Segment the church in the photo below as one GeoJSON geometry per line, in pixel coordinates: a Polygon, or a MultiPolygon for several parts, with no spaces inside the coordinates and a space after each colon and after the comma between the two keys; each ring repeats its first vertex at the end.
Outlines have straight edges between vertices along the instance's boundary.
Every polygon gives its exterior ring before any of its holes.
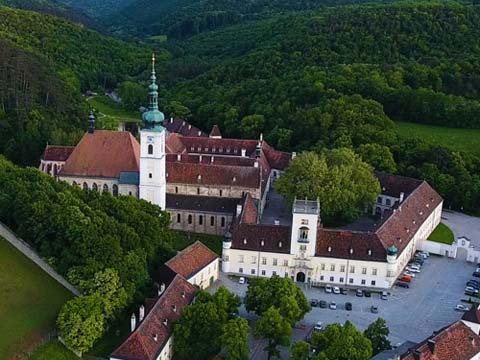
{"type": "Polygon", "coordinates": [[[171,227],[176,230],[224,236],[222,262],[222,272],[239,276],[282,276],[314,286],[327,284],[371,288],[388,288],[392,286],[408,262],[440,222],[443,200],[428,183],[424,181],[376,172],[381,188],[381,194],[369,210],[371,214],[346,227],[331,229],[322,226],[320,204],[316,201],[296,199],[292,209],[286,208],[280,196],[272,189],[272,185],[282,174],[295,154],[277,151],[263,139],[225,139],[217,125],[207,134],[181,119],[166,119],[158,106],[158,89],[153,58],[149,89],[149,108],[143,115],[143,124],[138,141],[130,132],[96,130],[94,115],[90,114],[88,131],[75,147],[47,145],[41,159],[40,170],[83,189],[141,198],[159,206],[171,214],[171,227]]]}

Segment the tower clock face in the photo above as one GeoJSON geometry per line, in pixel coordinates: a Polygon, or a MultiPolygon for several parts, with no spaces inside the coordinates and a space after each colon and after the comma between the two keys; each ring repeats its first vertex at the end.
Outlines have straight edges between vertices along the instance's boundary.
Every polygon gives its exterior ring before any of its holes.
{"type": "Polygon", "coordinates": [[[154,142],[154,138],[152,136],[148,136],[147,139],[147,144],[153,144],[154,142]]]}

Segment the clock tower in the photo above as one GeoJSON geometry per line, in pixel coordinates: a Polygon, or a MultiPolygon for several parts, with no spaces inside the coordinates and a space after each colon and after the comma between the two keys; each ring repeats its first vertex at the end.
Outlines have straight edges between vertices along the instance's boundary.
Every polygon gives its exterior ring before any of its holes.
{"type": "Polygon", "coordinates": [[[165,129],[162,125],[164,119],[164,115],[158,108],[158,87],[156,83],[155,66],[155,57],[153,54],[152,59],[152,74],[150,78],[151,82],[149,86],[149,109],[142,115],[143,127],[140,133],[140,172],[139,197],[159,206],[164,210],[166,205],[166,171],[165,138],[165,129]]]}

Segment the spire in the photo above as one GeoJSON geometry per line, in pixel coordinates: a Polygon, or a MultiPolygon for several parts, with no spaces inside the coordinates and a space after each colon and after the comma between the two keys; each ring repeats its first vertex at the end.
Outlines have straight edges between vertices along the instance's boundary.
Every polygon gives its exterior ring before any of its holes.
{"type": "Polygon", "coordinates": [[[95,129],[95,127],[96,119],[92,107],[89,112],[88,123],[88,133],[94,133],[95,129]]]}
{"type": "Polygon", "coordinates": [[[158,86],[156,83],[155,60],[155,55],[153,52],[151,62],[152,60],[152,67],[150,79],[150,84],[148,88],[149,92],[149,102],[148,111],[143,114],[143,119],[145,127],[151,129],[163,130],[162,124],[164,120],[164,114],[159,111],[158,104],[158,86]]]}

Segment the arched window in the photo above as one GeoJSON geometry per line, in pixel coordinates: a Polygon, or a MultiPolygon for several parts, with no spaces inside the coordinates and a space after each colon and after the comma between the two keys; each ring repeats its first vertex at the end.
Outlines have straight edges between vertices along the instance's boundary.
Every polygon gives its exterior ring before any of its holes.
{"type": "Polygon", "coordinates": [[[179,212],[177,215],[177,223],[181,223],[181,215],[179,212]]]}
{"type": "Polygon", "coordinates": [[[113,192],[114,197],[115,196],[118,196],[118,185],[114,184],[112,188],[113,192]]]}
{"type": "Polygon", "coordinates": [[[83,184],[83,190],[88,190],[88,185],[85,181],[83,184]]]}
{"type": "Polygon", "coordinates": [[[149,155],[153,155],[153,146],[154,145],[150,144],[148,146],[148,153],[149,155]]]}
{"type": "Polygon", "coordinates": [[[391,200],[390,199],[386,199],[386,205],[389,206],[391,205],[391,200]]]}
{"type": "Polygon", "coordinates": [[[77,186],[78,185],[74,180],[72,184],[73,186],[77,186]]]}
{"type": "Polygon", "coordinates": [[[193,220],[193,218],[191,214],[189,214],[188,217],[188,224],[192,224],[193,220]]]}
{"type": "Polygon", "coordinates": [[[54,164],[53,169],[53,175],[56,176],[57,174],[57,166],[58,165],[54,164]]]}
{"type": "Polygon", "coordinates": [[[93,183],[92,186],[92,190],[94,191],[98,191],[98,187],[96,183],[93,183]]]}
{"type": "Polygon", "coordinates": [[[306,227],[300,227],[299,232],[299,240],[308,240],[309,229],[306,227]]]}
{"type": "Polygon", "coordinates": [[[109,188],[107,184],[104,184],[103,187],[103,191],[104,193],[108,193],[109,192],[109,188]]]}

